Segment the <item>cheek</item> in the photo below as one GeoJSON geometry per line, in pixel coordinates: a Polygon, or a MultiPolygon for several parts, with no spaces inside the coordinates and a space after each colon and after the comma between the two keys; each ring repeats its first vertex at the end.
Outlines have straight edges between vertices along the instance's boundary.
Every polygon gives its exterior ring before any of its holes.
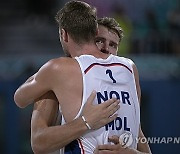
{"type": "Polygon", "coordinates": [[[110,47],[109,51],[111,54],[116,55],[117,55],[117,49],[111,48],[110,47]]]}
{"type": "Polygon", "coordinates": [[[97,46],[100,51],[103,47],[102,43],[96,43],[97,46]]]}

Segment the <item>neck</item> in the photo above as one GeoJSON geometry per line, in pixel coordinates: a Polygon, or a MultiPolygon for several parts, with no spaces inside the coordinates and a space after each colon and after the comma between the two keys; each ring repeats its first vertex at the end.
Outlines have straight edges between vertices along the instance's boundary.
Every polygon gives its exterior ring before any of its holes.
{"type": "Polygon", "coordinates": [[[109,55],[110,54],[105,54],[100,51],[94,43],[95,42],[87,44],[82,44],[80,45],[76,44],[72,45],[70,50],[68,51],[72,51],[70,53],[72,57],[74,57],[82,55],[93,55],[94,57],[106,59],[109,55]]]}

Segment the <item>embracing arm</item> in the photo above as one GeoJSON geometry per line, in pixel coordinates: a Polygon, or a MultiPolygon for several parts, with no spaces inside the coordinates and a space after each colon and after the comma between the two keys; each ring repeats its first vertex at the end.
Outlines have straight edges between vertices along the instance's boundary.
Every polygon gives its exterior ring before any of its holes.
{"type": "Polygon", "coordinates": [[[58,125],[55,126],[55,123],[57,123],[58,111],[58,101],[55,96],[53,92],[48,92],[39,99],[34,105],[31,122],[31,145],[34,153],[39,154],[43,154],[56,151],[57,150],[63,147],[87,131],[87,128],[83,121],[80,118],[73,121],[68,124],[60,126],[60,120],[58,125]]]}
{"type": "Polygon", "coordinates": [[[30,104],[34,102],[34,100],[38,98],[44,94],[52,89],[52,82],[53,73],[54,73],[53,68],[54,67],[53,64],[52,60],[51,60],[40,68],[38,72],[32,76],[23,84],[17,89],[14,95],[14,98],[16,105],[22,108],[23,108],[30,104]]]}
{"type": "Polygon", "coordinates": [[[138,70],[136,66],[132,60],[130,60],[130,62],[132,66],[134,74],[135,81],[137,94],[138,96],[139,104],[141,101],[141,90],[139,80],[139,75],[138,70]]]}
{"type": "Polygon", "coordinates": [[[139,140],[138,138],[139,141],[137,147],[138,150],[142,152],[150,154],[151,152],[150,148],[147,142],[143,143],[145,142],[142,143],[141,141],[142,137],[144,140],[145,137],[141,128],[141,125],[139,131],[139,137],[138,135],[139,140]]]}
{"type": "MultiPolygon", "coordinates": [[[[139,82],[139,75],[136,65],[131,61],[134,74],[135,78],[136,88],[139,101],[139,105],[140,105],[141,99],[141,90],[139,82]]],[[[151,153],[150,147],[149,147],[148,143],[144,143],[138,142],[138,146],[137,149],[142,152],[151,153]]],[[[139,139],[141,138],[145,138],[145,137],[141,128],[141,124],[139,130],[139,136],[138,134],[139,139]]]]}
{"type": "MultiPolygon", "coordinates": [[[[81,119],[79,119],[75,120],[70,123],[65,125],[55,125],[56,121],[57,122],[56,118],[58,117],[58,102],[55,98],[54,94],[49,92],[48,93],[48,94],[43,95],[43,97],[34,104],[34,107],[32,115],[31,124],[31,145],[34,153],[39,154],[43,154],[56,151],[57,150],[61,148],[78,137],[88,130],[86,126],[81,119]]],[[[59,123],[60,124],[60,120],[59,123]]]]}
{"type": "MultiPolygon", "coordinates": [[[[47,92],[49,93],[45,95],[40,98],[35,104],[32,116],[31,125],[31,140],[32,148],[35,153],[39,154],[43,153],[43,154],[55,151],[63,147],[72,141],[86,133],[88,129],[81,117],[78,118],[64,125],[53,126],[56,120],[55,120],[57,116],[58,104],[58,102],[55,96],[52,92],[47,92]]],[[[103,126],[116,118],[117,115],[112,115],[119,109],[119,102],[114,99],[109,100],[99,105],[93,105],[92,103],[97,93],[93,92],[88,99],[83,109],[83,115],[92,129],[97,129],[103,126]]]]}

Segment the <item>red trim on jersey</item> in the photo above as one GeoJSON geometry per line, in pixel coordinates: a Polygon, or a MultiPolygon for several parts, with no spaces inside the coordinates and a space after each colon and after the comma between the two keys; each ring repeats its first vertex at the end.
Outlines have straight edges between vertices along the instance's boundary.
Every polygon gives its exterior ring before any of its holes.
{"type": "Polygon", "coordinates": [[[86,154],[85,153],[83,146],[83,145],[80,139],[77,139],[79,143],[82,153],[82,154],[86,154]]]}
{"type": "Polygon", "coordinates": [[[106,64],[94,63],[90,65],[84,72],[85,74],[92,68],[97,65],[100,66],[104,66],[108,67],[113,66],[122,66],[126,68],[127,69],[132,73],[132,70],[125,65],[121,63],[116,63],[106,64]]]}

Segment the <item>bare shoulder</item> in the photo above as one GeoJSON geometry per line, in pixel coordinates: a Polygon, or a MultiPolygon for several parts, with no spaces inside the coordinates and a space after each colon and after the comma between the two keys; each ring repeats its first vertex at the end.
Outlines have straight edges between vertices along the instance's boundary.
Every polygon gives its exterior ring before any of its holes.
{"type": "Polygon", "coordinates": [[[49,76],[51,74],[57,73],[57,71],[59,72],[64,71],[68,69],[70,69],[74,67],[75,65],[76,67],[76,63],[77,63],[75,59],[66,57],[62,57],[58,58],[52,59],[45,63],[39,70],[39,72],[44,73],[42,74],[47,74],[48,72],[49,76]]]}
{"type": "Polygon", "coordinates": [[[50,69],[58,71],[56,70],[64,70],[64,68],[68,67],[72,67],[73,66],[77,63],[75,59],[67,57],[59,57],[61,58],[51,59],[51,60],[47,62],[47,65],[50,69]]]}
{"type": "Polygon", "coordinates": [[[59,58],[53,59],[47,62],[46,67],[47,67],[46,70],[46,76],[50,76],[50,80],[52,80],[56,81],[58,78],[58,80],[62,82],[61,83],[68,79],[69,79],[70,76],[78,74],[77,72],[79,72],[80,68],[78,62],[73,58],[65,57],[61,57],[59,58]]]}

